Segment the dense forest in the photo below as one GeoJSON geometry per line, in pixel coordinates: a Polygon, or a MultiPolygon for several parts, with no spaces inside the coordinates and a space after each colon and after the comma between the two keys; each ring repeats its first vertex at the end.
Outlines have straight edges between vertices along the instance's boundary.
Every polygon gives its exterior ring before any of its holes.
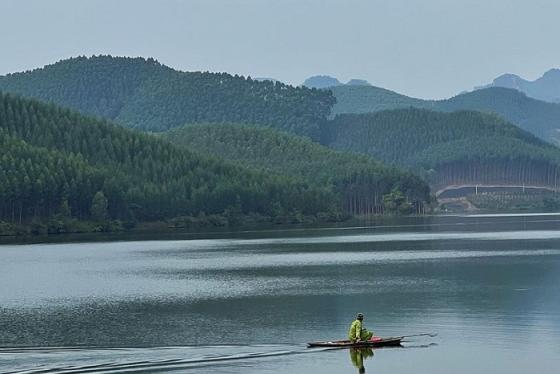
{"type": "MultiPolygon", "coordinates": [[[[323,219],[339,219],[347,215],[393,213],[410,213],[423,210],[430,197],[428,185],[412,174],[385,167],[365,157],[330,150],[309,140],[263,127],[258,128],[239,125],[198,125],[175,131],[165,137],[180,145],[176,146],[164,138],[123,128],[107,121],[88,117],[54,105],[0,93],[0,144],[3,150],[0,161],[0,221],[18,224],[26,224],[56,217],[59,221],[72,220],[105,223],[117,220],[131,224],[138,221],[173,220],[180,223],[189,222],[196,218],[218,215],[218,219],[235,220],[244,215],[261,220],[285,221],[288,217],[319,217],[323,219]]],[[[62,225],[48,231],[68,230],[62,225]]]]}
{"type": "Polygon", "coordinates": [[[318,124],[327,117],[335,100],[329,91],[289,86],[279,82],[261,81],[225,73],[183,72],[171,69],[152,59],[98,56],[89,58],[79,57],[66,60],[35,70],[0,77],[0,90],[38,99],[76,110],[82,113],[112,120],[127,127],[156,132],[163,131],[186,123],[201,122],[229,122],[252,123],[274,127],[307,136],[317,136],[318,124]]]}
{"type": "Polygon", "coordinates": [[[338,86],[331,89],[337,101],[333,108],[332,115],[347,113],[368,113],[385,110],[414,107],[449,112],[460,110],[473,110],[498,114],[508,121],[537,136],[550,142],[560,143],[558,132],[560,128],[560,104],[549,103],[530,98],[516,90],[504,88],[487,88],[459,95],[449,99],[436,101],[411,98],[391,91],[376,87],[360,86],[338,86]]]}
{"type": "Polygon", "coordinates": [[[257,168],[269,173],[292,176],[301,179],[320,188],[327,188],[341,201],[345,211],[351,214],[376,214],[387,213],[387,209],[396,209],[401,212],[423,212],[430,198],[428,186],[418,177],[406,172],[384,166],[368,157],[333,150],[304,138],[261,126],[252,126],[237,124],[194,124],[173,130],[163,135],[175,144],[208,155],[217,156],[251,168],[257,168]]]}
{"type": "Polygon", "coordinates": [[[45,219],[129,223],[164,220],[180,225],[212,220],[218,225],[251,215],[254,220],[301,221],[305,216],[332,220],[351,215],[423,212],[430,201],[428,183],[436,190],[449,184],[518,184],[558,188],[560,150],[539,138],[550,139],[560,118],[560,106],[531,99],[517,91],[501,88],[484,89],[441,101],[424,101],[370,86],[344,85],[326,90],[294,87],[270,80],[258,80],[222,73],[176,71],[152,59],[99,56],[71,58],[39,69],[0,77],[0,88],[10,93],[0,94],[0,142],[4,151],[0,159],[0,221],[22,224],[45,219]],[[500,114],[522,128],[500,118],[500,114]]]}
{"type": "Polygon", "coordinates": [[[436,112],[423,109],[400,109],[367,114],[352,114],[338,115],[334,120],[324,124],[322,143],[337,149],[366,154],[396,166],[405,167],[426,178],[432,186],[469,183],[490,183],[521,184],[557,187],[560,181],[560,150],[494,115],[468,111],[448,113],[436,112]]]}
{"type": "Polygon", "coordinates": [[[38,99],[73,109],[85,114],[109,119],[124,126],[152,132],[160,132],[189,123],[229,122],[264,125],[316,139],[320,138],[319,125],[326,119],[345,113],[367,113],[385,110],[414,107],[449,112],[460,110],[473,110],[497,114],[514,124],[548,141],[560,142],[560,105],[535,100],[516,90],[497,87],[478,90],[445,100],[420,100],[377,87],[362,85],[341,85],[328,89],[311,89],[304,86],[294,87],[270,80],[259,80],[222,73],[194,72],[181,72],[161,64],[153,59],[95,56],[71,58],[39,69],[0,77],[0,90],[38,99]]]}
{"type": "Polygon", "coordinates": [[[0,94],[0,137],[3,151],[0,160],[0,220],[23,223],[38,217],[50,217],[57,214],[83,219],[104,220],[117,219],[129,221],[140,220],[156,220],[179,216],[193,216],[233,212],[274,216],[296,213],[306,215],[339,212],[335,197],[328,189],[311,186],[303,180],[277,175],[271,175],[201,156],[174,146],[162,139],[125,129],[107,122],[85,117],[68,110],[26,99],[0,94]]]}

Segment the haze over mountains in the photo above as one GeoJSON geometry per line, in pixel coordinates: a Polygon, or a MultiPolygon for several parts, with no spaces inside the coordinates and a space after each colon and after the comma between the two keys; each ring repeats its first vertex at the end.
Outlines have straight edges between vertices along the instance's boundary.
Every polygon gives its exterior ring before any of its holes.
{"type": "MultiPolygon", "coordinates": [[[[554,103],[560,103],[560,69],[554,68],[544,73],[542,76],[533,81],[526,80],[519,76],[514,74],[504,74],[494,79],[492,83],[485,85],[475,87],[474,90],[479,90],[493,87],[497,87],[513,89],[524,93],[529,97],[539,100],[554,103]]],[[[342,83],[335,77],[327,75],[317,75],[308,78],[304,81],[303,86],[320,89],[328,89],[344,85],[355,86],[372,86],[368,81],[360,79],[352,79],[346,83],[342,83]]],[[[461,94],[469,92],[466,91],[461,94]]]]}
{"type": "Polygon", "coordinates": [[[429,184],[433,189],[456,184],[493,184],[532,185],[555,189],[560,183],[560,150],[552,144],[560,124],[560,105],[536,100],[516,90],[494,86],[440,101],[418,100],[356,80],[325,89],[289,86],[282,83],[221,73],[177,71],[152,59],[101,56],[72,58],[39,69],[0,77],[0,140],[7,151],[0,160],[2,181],[0,220],[19,223],[62,216],[80,220],[93,219],[101,208],[106,219],[150,221],[154,220],[205,221],[210,214],[215,224],[235,221],[239,216],[270,220],[301,220],[304,215],[335,220],[348,215],[422,212],[430,207],[429,184]]]}
{"type": "Polygon", "coordinates": [[[413,107],[449,112],[456,110],[474,110],[497,114],[526,130],[547,141],[560,144],[560,104],[553,98],[560,94],[560,70],[552,69],[541,78],[532,83],[515,78],[509,75],[495,80],[494,84],[479,88],[475,91],[463,93],[449,99],[435,100],[425,100],[406,96],[393,91],[367,84],[342,84],[335,78],[328,76],[315,76],[308,79],[303,85],[332,91],[336,101],[331,113],[330,118],[343,113],[369,113],[384,110],[413,107]],[[544,98],[540,100],[534,97],[544,98]]]}
{"type": "Polygon", "coordinates": [[[501,87],[515,89],[524,93],[528,96],[536,99],[554,103],[560,103],[560,69],[551,69],[538,79],[531,81],[524,79],[514,74],[504,74],[493,80],[493,82],[487,85],[479,87],[475,87],[475,89],[479,89],[491,87],[501,87]]]}

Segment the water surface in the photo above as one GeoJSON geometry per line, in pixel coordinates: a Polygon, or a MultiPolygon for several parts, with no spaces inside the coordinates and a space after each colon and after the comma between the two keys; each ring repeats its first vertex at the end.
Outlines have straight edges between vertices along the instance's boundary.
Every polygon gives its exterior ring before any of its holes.
{"type": "Polygon", "coordinates": [[[489,215],[396,219],[358,227],[207,234],[170,234],[140,239],[112,237],[105,242],[2,245],[0,253],[0,371],[26,373],[149,372],[244,373],[283,372],[357,373],[356,353],[345,350],[306,349],[305,342],[344,337],[356,311],[366,313],[365,325],[379,335],[404,335],[422,332],[438,332],[437,338],[412,338],[401,348],[360,352],[366,372],[464,373],[483,372],[501,373],[556,372],[560,359],[560,215],[489,215]]]}

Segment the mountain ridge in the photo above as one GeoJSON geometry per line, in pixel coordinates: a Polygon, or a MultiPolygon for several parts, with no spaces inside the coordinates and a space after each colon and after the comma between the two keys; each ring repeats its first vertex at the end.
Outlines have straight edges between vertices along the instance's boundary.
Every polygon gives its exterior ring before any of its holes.
{"type": "Polygon", "coordinates": [[[328,75],[316,75],[308,78],[301,85],[309,88],[322,89],[328,89],[333,87],[342,86],[372,86],[367,80],[354,78],[345,83],[343,83],[336,78],[328,75]]]}
{"type": "Polygon", "coordinates": [[[556,68],[552,68],[544,73],[542,76],[532,81],[523,78],[518,75],[509,73],[503,74],[494,79],[492,83],[486,85],[475,87],[476,90],[492,87],[500,87],[516,89],[526,94],[528,96],[540,100],[553,103],[560,103],[560,69],[556,68]]]}
{"type": "Polygon", "coordinates": [[[41,68],[0,77],[0,90],[38,99],[76,110],[82,113],[112,120],[124,126],[154,132],[162,131],[193,121],[257,123],[287,130],[303,135],[315,136],[320,122],[329,114],[334,99],[329,91],[290,86],[279,82],[259,81],[246,77],[224,73],[196,72],[182,72],[166,66],[153,59],[123,57],[103,56],[79,57],[59,61],[41,68]]]}
{"type": "Polygon", "coordinates": [[[464,93],[447,99],[439,100],[424,100],[406,96],[393,91],[373,86],[367,87],[359,87],[340,86],[330,88],[337,101],[334,106],[330,117],[334,118],[337,114],[352,113],[367,113],[395,109],[412,107],[447,112],[459,110],[473,110],[494,113],[525,130],[553,143],[560,144],[560,104],[550,103],[531,98],[517,90],[499,87],[492,87],[464,93]]]}

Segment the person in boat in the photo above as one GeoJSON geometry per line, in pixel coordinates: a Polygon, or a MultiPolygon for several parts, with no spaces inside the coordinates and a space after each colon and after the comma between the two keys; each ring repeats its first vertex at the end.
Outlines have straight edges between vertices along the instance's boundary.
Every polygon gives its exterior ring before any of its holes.
{"type": "Polygon", "coordinates": [[[364,314],[358,312],[356,319],[352,323],[349,330],[348,335],[349,339],[354,342],[359,342],[369,340],[373,338],[373,332],[368,331],[363,325],[364,314]]]}

